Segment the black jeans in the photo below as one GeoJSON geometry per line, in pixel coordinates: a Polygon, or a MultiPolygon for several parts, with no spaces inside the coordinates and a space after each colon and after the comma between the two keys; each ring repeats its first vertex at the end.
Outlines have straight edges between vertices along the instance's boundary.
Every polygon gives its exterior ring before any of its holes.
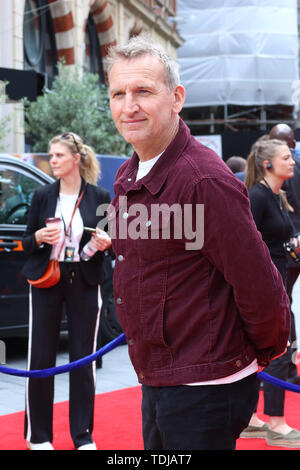
{"type": "Polygon", "coordinates": [[[236,446],[236,441],[242,431],[248,424],[256,405],[258,397],[256,382],[256,373],[232,384],[220,385],[153,387],[142,385],[143,394],[142,403],[143,435],[145,450],[234,450],[236,446]]]}

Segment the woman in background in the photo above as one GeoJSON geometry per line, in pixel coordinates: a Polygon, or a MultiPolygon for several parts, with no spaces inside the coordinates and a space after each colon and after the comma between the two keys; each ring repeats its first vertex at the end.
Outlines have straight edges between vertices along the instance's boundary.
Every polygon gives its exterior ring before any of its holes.
{"type": "MultiPolygon", "coordinates": [[[[289,205],[284,193],[281,188],[284,182],[293,176],[293,171],[295,164],[290,151],[285,142],[277,140],[266,140],[257,144],[248,157],[247,170],[245,183],[248,188],[252,212],[256,225],[269,249],[272,260],[281,274],[285,287],[287,280],[287,254],[283,244],[291,240],[295,231],[289,213],[292,209],[289,205]]],[[[257,414],[253,415],[249,426],[243,432],[241,437],[266,437],[269,445],[300,448],[300,432],[290,427],[285,420],[284,411],[285,391],[266,382],[263,386],[264,394],[264,413],[269,416],[269,425],[258,419],[257,414]]],[[[288,376],[288,369],[291,357],[291,351],[289,346],[284,355],[272,361],[264,371],[270,375],[286,381],[288,376]]]]}
{"type": "MultiPolygon", "coordinates": [[[[83,143],[79,136],[72,133],[67,133],[53,138],[49,144],[50,164],[56,181],[37,190],[34,194],[29,212],[27,228],[23,238],[23,248],[29,256],[22,272],[28,280],[38,279],[44,272],[50,259],[59,257],[61,277],[57,284],[48,288],[39,288],[30,286],[30,308],[28,366],[30,370],[45,369],[55,366],[63,305],[65,305],[68,320],[69,336],[69,353],[71,363],[92,353],[95,349],[101,305],[100,286],[103,279],[103,251],[110,247],[111,243],[110,239],[104,232],[100,235],[93,233],[91,242],[95,253],[89,261],[84,261],[79,257],[83,247],[92,237],[83,227],[95,228],[101,218],[95,214],[99,205],[110,202],[110,197],[108,192],[96,185],[100,171],[97,159],[92,149],[83,143]],[[46,225],[46,219],[54,217],[61,219],[60,225],[54,224],[46,225]]],[[[71,435],[76,449],[83,450],[97,450],[92,438],[95,388],[95,363],[70,371],[70,392],[69,411],[71,435]]],[[[54,377],[47,378],[29,378],[26,383],[26,411],[25,432],[28,448],[34,450],[52,450],[53,433],[52,429],[53,413],[54,377]]]]}

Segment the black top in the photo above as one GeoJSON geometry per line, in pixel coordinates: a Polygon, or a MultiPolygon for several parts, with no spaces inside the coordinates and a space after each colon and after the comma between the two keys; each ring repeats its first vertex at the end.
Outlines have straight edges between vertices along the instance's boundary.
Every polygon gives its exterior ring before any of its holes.
{"type": "Polygon", "coordinates": [[[249,194],[252,214],[257,227],[261,234],[264,241],[269,249],[272,259],[276,258],[285,257],[286,255],[283,245],[284,242],[289,240],[291,236],[296,232],[288,212],[283,203],[280,203],[280,196],[272,192],[272,190],[261,183],[258,183],[249,190],[249,194]]]}
{"type": "MultiPolygon", "coordinates": [[[[27,227],[22,240],[24,250],[29,256],[23,268],[23,274],[26,278],[33,279],[37,279],[44,273],[50,258],[52,246],[46,243],[39,247],[36,243],[34,235],[35,231],[45,226],[45,219],[49,217],[54,217],[59,193],[60,182],[58,179],[56,182],[42,187],[36,190],[33,197],[29,211],[27,227]]],[[[99,221],[104,218],[104,206],[108,206],[110,202],[110,197],[109,192],[100,187],[89,184],[82,180],[81,191],[85,185],[85,191],[78,208],[82,217],[84,226],[92,227],[96,227],[99,221]],[[100,210],[102,206],[103,210],[100,210]]],[[[91,285],[95,285],[100,284],[103,280],[103,262],[104,254],[99,251],[88,261],[84,261],[80,260],[80,270],[86,282],[91,285]]],[[[84,232],[79,245],[79,252],[92,236],[86,232],[84,232]]]]}

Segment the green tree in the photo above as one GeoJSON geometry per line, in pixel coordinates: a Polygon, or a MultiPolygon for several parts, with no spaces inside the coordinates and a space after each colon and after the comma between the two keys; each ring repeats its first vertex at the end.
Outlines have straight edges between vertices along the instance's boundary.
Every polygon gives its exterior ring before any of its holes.
{"type": "Polygon", "coordinates": [[[132,148],[120,135],[116,129],[110,112],[108,91],[106,86],[99,84],[98,74],[84,73],[78,68],[70,69],[62,64],[58,64],[59,74],[55,77],[51,90],[44,89],[44,94],[34,102],[30,102],[26,99],[24,100],[25,110],[25,130],[26,136],[32,143],[32,151],[37,152],[47,152],[48,142],[55,135],[71,131],[77,134],[99,154],[124,155],[130,155],[132,148]]]}
{"type": "Polygon", "coordinates": [[[11,119],[8,115],[7,117],[0,118],[0,152],[2,152],[6,150],[3,141],[7,134],[8,130],[8,125],[11,119]]]}

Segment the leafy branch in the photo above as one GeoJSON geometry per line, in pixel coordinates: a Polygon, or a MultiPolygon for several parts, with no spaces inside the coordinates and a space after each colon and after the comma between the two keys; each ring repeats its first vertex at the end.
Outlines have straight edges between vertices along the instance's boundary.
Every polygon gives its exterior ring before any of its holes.
{"type": "Polygon", "coordinates": [[[71,131],[77,134],[99,154],[124,155],[130,155],[132,148],[120,135],[116,129],[110,111],[107,86],[99,84],[98,74],[84,73],[78,68],[70,69],[59,62],[58,66],[59,74],[54,78],[52,90],[45,89],[43,95],[34,102],[30,102],[26,99],[23,100],[25,112],[25,135],[32,143],[32,151],[37,152],[47,152],[48,142],[55,135],[71,131]]]}

